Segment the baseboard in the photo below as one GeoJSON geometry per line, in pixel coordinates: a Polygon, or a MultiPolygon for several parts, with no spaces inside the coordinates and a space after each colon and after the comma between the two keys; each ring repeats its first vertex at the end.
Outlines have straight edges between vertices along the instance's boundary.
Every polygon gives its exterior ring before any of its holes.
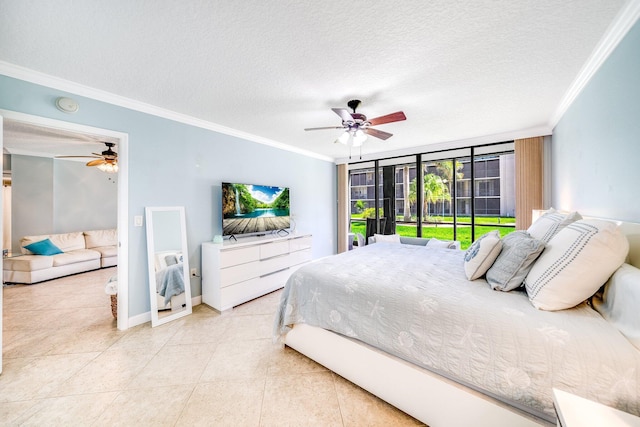
{"type": "MultiPolygon", "coordinates": [[[[128,324],[129,328],[143,324],[151,321],[151,312],[150,311],[128,318],[129,323],[128,324]]],[[[196,306],[202,304],[202,296],[195,296],[197,297],[192,297],[191,302],[192,300],[192,306],[196,306]]]]}

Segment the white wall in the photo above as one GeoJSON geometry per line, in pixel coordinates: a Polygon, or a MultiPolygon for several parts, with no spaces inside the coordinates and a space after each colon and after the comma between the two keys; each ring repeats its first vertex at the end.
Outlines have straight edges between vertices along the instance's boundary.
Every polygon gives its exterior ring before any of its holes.
{"type": "Polygon", "coordinates": [[[117,175],[104,173],[95,167],[87,167],[84,162],[79,162],[55,159],[53,171],[54,195],[54,232],[59,233],[116,228],[117,222],[117,175]]]}
{"type": "Polygon", "coordinates": [[[15,155],[12,159],[12,203],[11,207],[12,231],[12,250],[15,254],[20,252],[19,242],[22,237],[28,235],[52,234],[54,221],[53,198],[53,163],[51,159],[27,156],[15,155]]]}
{"type": "Polygon", "coordinates": [[[20,239],[27,235],[34,235],[83,231],[98,229],[115,228],[117,221],[117,188],[114,177],[94,168],[85,167],[85,163],[22,155],[13,155],[12,160],[12,252],[20,252],[20,239]]]}
{"type": "Polygon", "coordinates": [[[556,208],[577,210],[586,215],[640,222],[640,187],[640,78],[640,22],[637,22],[595,75],[562,118],[554,130],[551,145],[551,205],[556,208]]]}

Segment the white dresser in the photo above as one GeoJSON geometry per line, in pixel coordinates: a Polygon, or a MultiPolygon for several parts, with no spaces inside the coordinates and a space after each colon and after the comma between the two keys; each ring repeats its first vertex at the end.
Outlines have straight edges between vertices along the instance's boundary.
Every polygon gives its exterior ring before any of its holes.
{"type": "Polygon", "coordinates": [[[283,287],[288,278],[297,268],[311,260],[312,234],[291,234],[284,237],[269,236],[265,237],[247,237],[222,243],[206,242],[202,244],[202,302],[218,310],[223,311],[283,287]]]}

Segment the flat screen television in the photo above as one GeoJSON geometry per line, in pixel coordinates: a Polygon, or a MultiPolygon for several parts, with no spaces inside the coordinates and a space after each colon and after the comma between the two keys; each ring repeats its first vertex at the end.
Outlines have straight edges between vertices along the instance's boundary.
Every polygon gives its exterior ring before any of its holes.
{"type": "Polygon", "coordinates": [[[235,236],[245,234],[260,234],[272,232],[276,232],[290,228],[290,207],[289,188],[283,187],[233,183],[222,183],[222,200],[223,236],[235,236]]]}

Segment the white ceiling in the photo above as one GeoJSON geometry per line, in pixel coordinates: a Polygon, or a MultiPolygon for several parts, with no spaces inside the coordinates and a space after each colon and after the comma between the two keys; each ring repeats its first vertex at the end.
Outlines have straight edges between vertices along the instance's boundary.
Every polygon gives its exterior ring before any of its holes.
{"type": "Polygon", "coordinates": [[[0,60],[127,98],[333,158],[347,157],[347,147],[333,143],[340,130],[305,132],[303,128],[339,125],[341,120],[329,108],[344,107],[352,97],[363,100],[358,111],[372,118],[402,109],[408,120],[378,127],[395,135],[385,142],[370,137],[363,147],[363,154],[492,135],[550,129],[552,118],[565,94],[625,2],[621,0],[494,0],[455,2],[450,0],[356,1],[196,1],[192,0],[84,1],[39,2],[11,0],[0,5],[0,60]]]}

